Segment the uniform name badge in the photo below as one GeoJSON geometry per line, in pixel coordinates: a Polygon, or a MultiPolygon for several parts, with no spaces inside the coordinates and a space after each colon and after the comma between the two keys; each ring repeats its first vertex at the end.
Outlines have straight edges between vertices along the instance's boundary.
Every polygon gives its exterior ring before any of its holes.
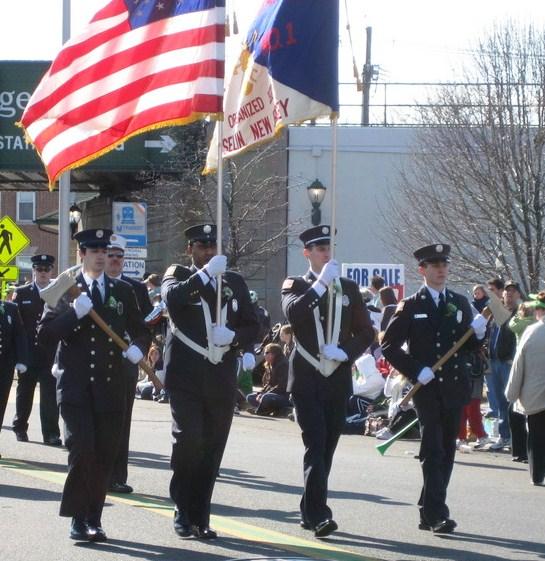
{"type": "Polygon", "coordinates": [[[12,318],[9,314],[7,317],[8,324],[9,323],[11,326],[12,322],[12,318]]]}
{"type": "Polygon", "coordinates": [[[348,296],[346,294],[342,296],[342,304],[344,307],[348,307],[350,304],[350,300],[348,296]]]}
{"type": "Polygon", "coordinates": [[[463,318],[463,312],[462,310],[458,310],[456,316],[457,323],[461,323],[463,318]]]}
{"type": "Polygon", "coordinates": [[[233,312],[237,312],[238,308],[238,303],[237,299],[233,298],[231,301],[232,310],[233,312]]]}

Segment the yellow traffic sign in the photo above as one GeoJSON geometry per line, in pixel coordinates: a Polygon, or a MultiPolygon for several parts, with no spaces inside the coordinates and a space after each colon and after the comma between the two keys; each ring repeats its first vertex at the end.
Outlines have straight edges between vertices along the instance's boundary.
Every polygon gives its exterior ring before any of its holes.
{"type": "Polygon", "coordinates": [[[17,281],[19,277],[19,268],[14,266],[0,266],[0,282],[7,281],[17,281]]]}
{"type": "Polygon", "coordinates": [[[19,253],[30,244],[30,240],[23,231],[10,217],[6,215],[0,221],[0,264],[3,265],[7,264],[12,261],[15,257],[19,253]]]}

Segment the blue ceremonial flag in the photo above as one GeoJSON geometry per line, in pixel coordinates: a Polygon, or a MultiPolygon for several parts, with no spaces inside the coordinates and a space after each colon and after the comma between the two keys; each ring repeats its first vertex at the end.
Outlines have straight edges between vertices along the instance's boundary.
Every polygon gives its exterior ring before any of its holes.
{"type": "MultiPolygon", "coordinates": [[[[333,116],[338,110],[338,65],[339,17],[338,0],[262,0],[262,4],[254,21],[248,30],[241,54],[236,64],[224,97],[224,129],[222,141],[222,153],[224,158],[239,154],[251,147],[274,139],[281,129],[288,125],[324,116],[333,116]]],[[[205,172],[209,172],[217,168],[217,126],[208,156],[205,172]]]]}

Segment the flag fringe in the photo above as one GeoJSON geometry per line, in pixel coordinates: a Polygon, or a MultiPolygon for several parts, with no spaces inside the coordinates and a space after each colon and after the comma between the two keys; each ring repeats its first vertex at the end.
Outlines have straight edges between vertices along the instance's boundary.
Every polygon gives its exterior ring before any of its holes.
{"type": "MultiPolygon", "coordinates": [[[[224,113],[214,113],[194,112],[189,116],[184,118],[167,120],[143,127],[129,134],[122,137],[115,142],[107,146],[96,152],[69,164],[56,173],[52,178],[44,163],[45,170],[48,177],[48,185],[49,191],[55,191],[56,183],[60,175],[69,170],[83,166],[113,150],[118,145],[140,134],[151,131],[171,126],[184,126],[208,117],[214,121],[224,120],[224,113]]],[[[26,141],[33,146],[43,163],[43,159],[40,151],[36,146],[30,137],[24,125],[19,121],[14,124],[23,129],[26,141]]]]}

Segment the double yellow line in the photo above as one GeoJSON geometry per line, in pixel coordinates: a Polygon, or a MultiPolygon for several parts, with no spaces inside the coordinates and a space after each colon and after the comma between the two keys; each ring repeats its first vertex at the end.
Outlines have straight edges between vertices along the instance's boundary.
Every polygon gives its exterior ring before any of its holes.
{"type": "MultiPolygon", "coordinates": [[[[327,542],[317,540],[313,541],[266,529],[225,517],[212,515],[212,526],[221,533],[244,540],[268,545],[283,550],[293,552],[317,559],[325,559],[333,561],[378,561],[335,546],[327,542]]],[[[173,517],[173,509],[170,501],[135,493],[130,495],[108,494],[109,499],[113,502],[147,510],[169,518],[173,517]]],[[[66,474],[44,469],[29,462],[9,459],[0,459],[0,467],[8,470],[12,470],[22,475],[60,485],[64,485],[66,474]]]]}

